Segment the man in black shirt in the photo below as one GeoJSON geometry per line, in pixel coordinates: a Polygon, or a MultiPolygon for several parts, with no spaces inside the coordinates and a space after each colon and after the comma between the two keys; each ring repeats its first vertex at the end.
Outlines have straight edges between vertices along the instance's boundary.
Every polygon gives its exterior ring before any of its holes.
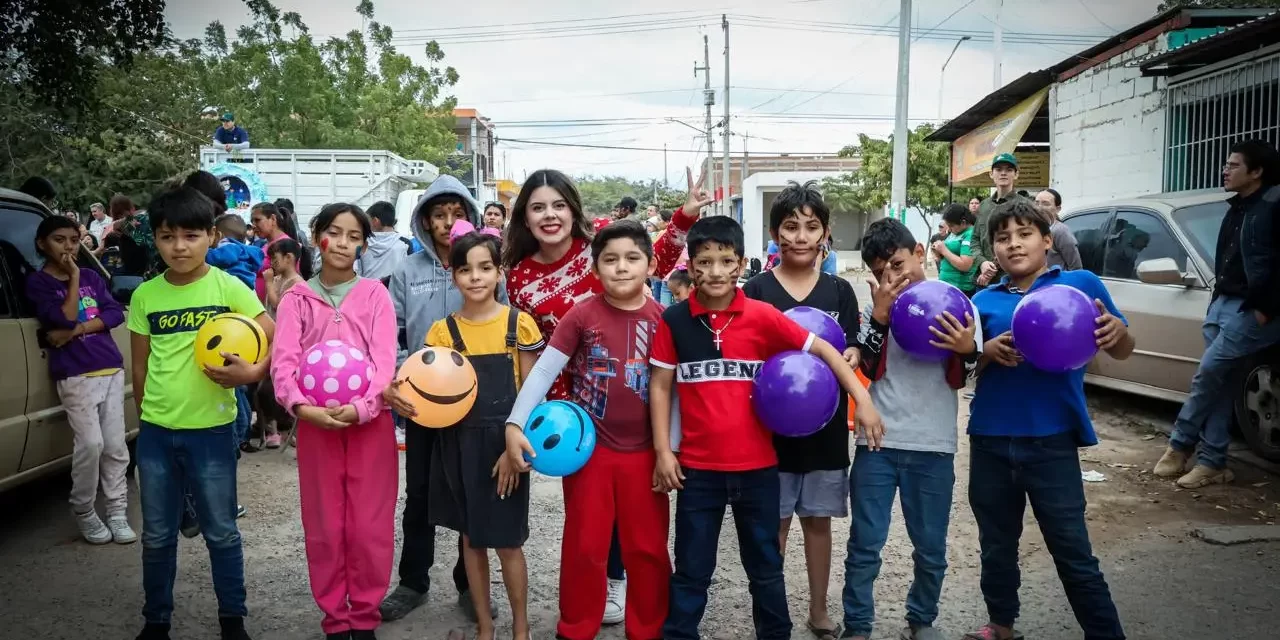
{"type": "Polygon", "coordinates": [[[1280,342],[1280,224],[1274,221],[1280,214],[1280,156],[1273,147],[1259,140],[1235,144],[1223,168],[1224,189],[1234,193],[1220,231],[1215,259],[1215,288],[1203,327],[1206,349],[1191,385],[1190,393],[1176,420],[1168,448],[1153,471],[1161,477],[1178,477],[1177,483],[1185,489],[1232,481],[1233,475],[1225,466],[1236,387],[1234,374],[1246,358],[1280,342]],[[1197,444],[1200,448],[1193,469],[1183,474],[1197,444]]]}

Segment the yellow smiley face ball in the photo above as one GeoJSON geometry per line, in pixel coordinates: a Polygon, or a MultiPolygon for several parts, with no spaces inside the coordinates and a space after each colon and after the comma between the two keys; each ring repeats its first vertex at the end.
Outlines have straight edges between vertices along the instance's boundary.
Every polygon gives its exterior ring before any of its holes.
{"type": "Polygon", "coordinates": [[[236,313],[223,313],[209,319],[198,330],[195,342],[195,360],[199,366],[221,367],[231,364],[220,354],[224,353],[233,354],[255,365],[267,356],[268,342],[265,332],[259,324],[247,316],[236,313]]]}

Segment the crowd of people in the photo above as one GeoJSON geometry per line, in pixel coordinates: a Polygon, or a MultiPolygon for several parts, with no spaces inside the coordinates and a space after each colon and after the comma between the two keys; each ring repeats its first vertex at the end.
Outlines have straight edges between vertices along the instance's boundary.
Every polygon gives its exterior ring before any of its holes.
{"type": "MultiPolygon", "coordinates": [[[[1090,543],[1077,449],[1098,443],[1085,403],[1083,369],[1055,374],[1025,364],[1009,332],[1014,309],[1026,293],[1054,284],[1080,289],[1097,303],[1097,347],[1110,358],[1127,359],[1136,345],[1102,281],[1058,240],[1060,196],[1050,189],[1032,199],[1015,191],[1017,160],[1005,153],[992,160],[992,197],[944,212],[947,235],[925,246],[895,219],[878,220],[867,228],[861,250],[873,277],[871,299],[860,305],[849,282],[822,269],[829,252],[831,213],[813,184],[790,186],[773,203],[767,225],[778,250],[771,269],[738,286],[746,265],[743,228],[731,217],[699,215],[712,200],[690,173],[686,203],[676,210],[633,220],[636,203],[625,198],[605,224],[589,221],[571,178],[553,169],[531,173],[509,213],[501,203],[478,204],[458,179],[437,177],[412,211],[412,241],[396,236],[394,206],[329,203],[312,218],[308,242],[288,201],[254,205],[249,225],[226,209],[217,178],[200,171],[158,193],[141,214],[126,199],[112,198],[105,244],[132,245],[131,267],[145,278],[124,310],[95,271],[76,266],[84,230],[68,217],[47,217],[33,239],[46,264],[26,282],[51,348],[50,367],[76,437],[71,504],[86,541],[137,541],[126,515],[122,355],[106,332],[124,322],[130,330],[134,393],[142,418],[137,450],[143,518],[144,640],[169,638],[179,534],[206,538],[223,640],[249,638],[235,471],[240,454],[252,453],[250,416],[257,412],[263,447],[278,448],[290,430],[296,437],[301,515],[311,587],[329,640],[371,639],[380,623],[402,618],[427,601],[438,526],[460,533],[452,580],[459,604],[483,640],[495,637],[488,550],[499,557],[515,638],[529,639],[528,571],[522,549],[531,531],[529,467],[525,421],[545,398],[575,402],[595,421],[599,444],[584,468],[564,479],[557,638],[590,640],[604,624],[623,623],[628,638],[697,639],[711,584],[725,509],[731,506],[758,639],[792,637],[783,559],[793,518],[799,519],[809,587],[806,626],[819,639],[871,637],[875,615],[873,593],[896,495],[915,551],[903,639],[936,640],[958,445],[958,390],[976,377],[969,418],[969,504],[981,534],[981,588],[990,621],[963,636],[968,640],[1018,639],[1019,541],[1028,499],[1085,638],[1124,639],[1119,616],[1090,543]],[[760,363],[786,350],[807,350],[828,364],[844,389],[836,415],[818,433],[798,439],[769,434],[751,408],[752,379],[760,363]],[[451,429],[424,428],[395,370],[423,346],[455,349],[476,371],[476,407],[451,429]],[[939,277],[971,295],[970,312],[937,317],[935,344],[951,354],[940,364],[910,357],[891,332],[893,300],[909,285],[924,280],[929,252],[941,262],[939,277]],[[307,350],[337,339],[369,364],[369,389],[344,406],[315,406],[297,373],[307,350]],[[253,317],[273,347],[260,363],[226,353],[223,366],[198,366],[191,357],[197,329],[223,311],[253,317]],[[851,517],[839,624],[828,611],[833,518],[851,517]],[[813,306],[837,320],[848,346],[843,351],[785,318],[785,310],[813,306]],[[398,473],[395,420],[403,420],[406,474],[400,562],[392,585],[398,473]],[[670,491],[675,491],[674,560],[668,555],[670,491]],[[654,294],[659,280],[680,300],[665,306],[654,294]],[[99,486],[106,497],[106,522],[93,509],[99,486]],[[850,400],[856,433],[845,421],[850,400]]],[[[1275,280],[1263,260],[1276,256],[1280,191],[1275,150],[1246,144],[1235,148],[1223,172],[1234,197],[1221,234],[1209,347],[1158,475],[1179,476],[1200,444],[1193,482],[1227,481],[1217,399],[1231,362],[1277,341],[1275,280]]]]}

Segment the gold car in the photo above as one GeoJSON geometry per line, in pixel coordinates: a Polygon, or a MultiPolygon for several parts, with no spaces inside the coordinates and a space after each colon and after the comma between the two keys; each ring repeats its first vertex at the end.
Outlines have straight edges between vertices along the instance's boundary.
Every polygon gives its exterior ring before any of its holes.
{"type": "MultiPolygon", "coordinates": [[[[1200,329],[1211,300],[1218,233],[1228,207],[1226,200],[1231,194],[1218,190],[1158,194],[1091,205],[1061,216],[1078,242],[1083,266],[1102,278],[1118,307],[1127,317],[1138,347],[1128,360],[1097,357],[1087,368],[1086,381],[1099,386],[1180,403],[1184,401],[1205,346],[1200,329]]],[[[1233,388],[1236,423],[1254,451],[1267,459],[1280,461],[1280,379],[1273,378],[1272,371],[1280,362],[1280,349],[1272,349],[1244,367],[1242,378],[1233,388]]]]}
{"type": "MultiPolygon", "coordinates": [[[[22,193],[0,189],[0,368],[4,373],[0,375],[0,491],[7,490],[45,475],[70,468],[73,436],[54,384],[48,373],[46,355],[39,338],[39,324],[23,292],[26,274],[43,264],[35,252],[34,239],[37,227],[45,217],[52,215],[40,202],[22,193]]],[[[125,417],[130,441],[137,435],[138,421],[131,385],[125,387],[125,417]]],[[[125,359],[126,382],[131,369],[128,330],[123,323],[111,331],[125,359]]],[[[140,279],[121,277],[111,282],[114,295],[124,304],[140,279]]],[[[82,267],[95,269],[105,278],[110,277],[87,249],[82,249],[79,262],[82,267]]]]}

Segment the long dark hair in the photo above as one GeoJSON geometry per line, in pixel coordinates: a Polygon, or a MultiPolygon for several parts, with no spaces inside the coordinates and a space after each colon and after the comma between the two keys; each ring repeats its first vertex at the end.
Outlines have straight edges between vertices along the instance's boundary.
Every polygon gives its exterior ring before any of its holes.
{"type": "Polygon", "coordinates": [[[276,220],[278,228],[289,237],[300,242],[297,225],[292,215],[283,211],[273,203],[262,202],[253,206],[252,211],[259,211],[268,216],[276,220]]]}
{"type": "Polygon", "coordinates": [[[572,213],[571,230],[571,237],[589,240],[592,236],[592,225],[584,214],[579,193],[571,178],[559,171],[551,169],[544,169],[533,172],[525,181],[512,209],[511,216],[502,250],[502,263],[505,268],[513,268],[520,262],[538,251],[539,243],[532,233],[527,220],[527,208],[533,192],[538,188],[545,186],[554,189],[564,198],[572,213]]]}
{"type": "Polygon", "coordinates": [[[268,251],[272,255],[277,255],[288,254],[293,256],[297,265],[298,272],[304,281],[312,279],[313,273],[309,252],[303,250],[302,245],[296,240],[290,238],[288,239],[282,239],[270,245],[268,251]]]}

